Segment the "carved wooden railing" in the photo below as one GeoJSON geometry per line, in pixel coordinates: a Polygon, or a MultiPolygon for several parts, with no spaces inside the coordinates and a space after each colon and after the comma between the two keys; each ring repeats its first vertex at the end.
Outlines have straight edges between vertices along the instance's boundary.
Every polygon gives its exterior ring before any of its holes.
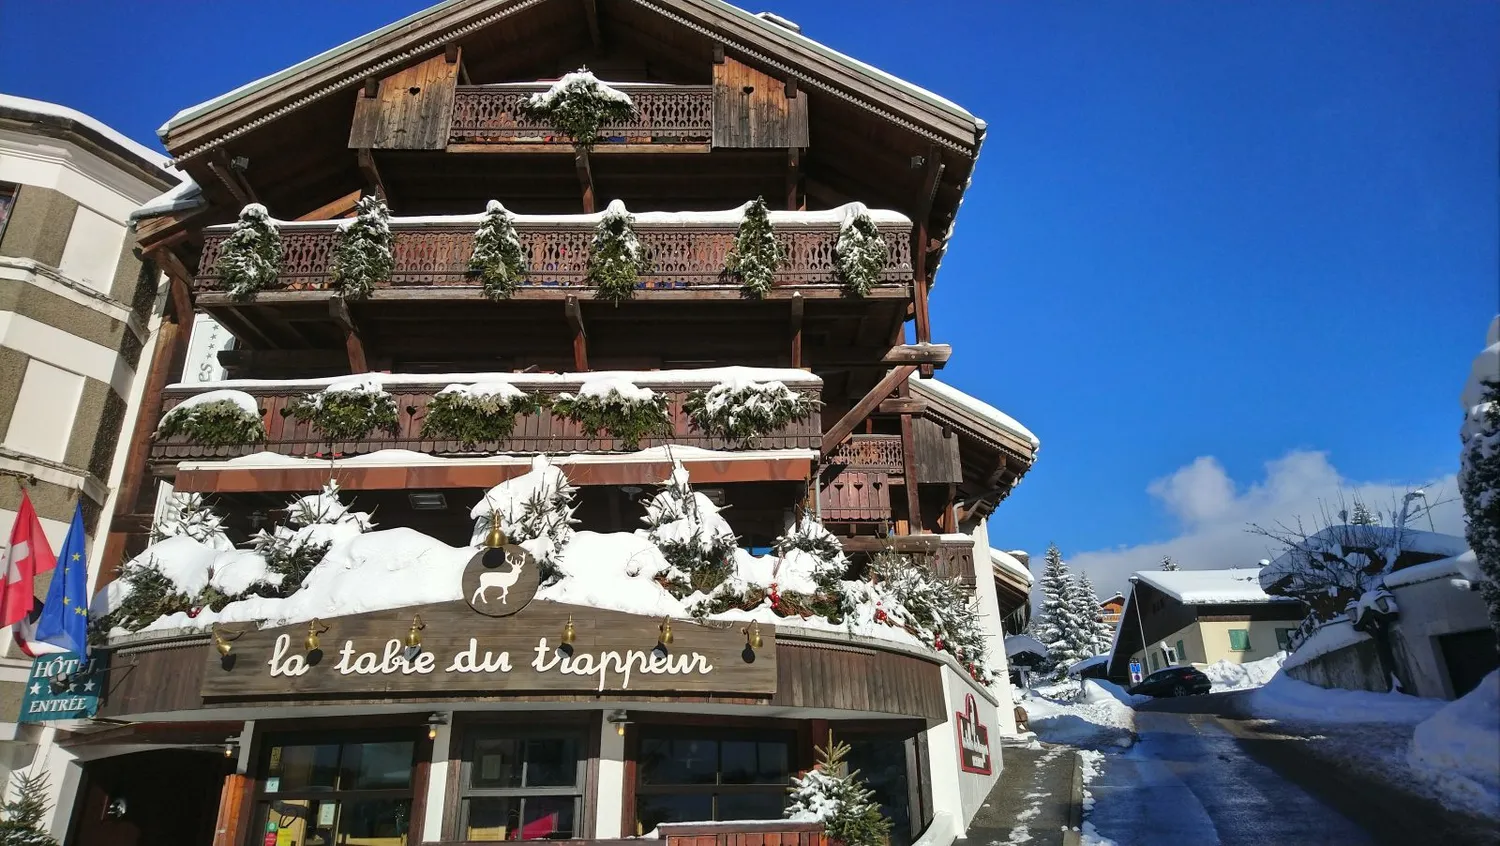
{"type": "MultiPolygon", "coordinates": [[[[388,449],[401,449],[435,455],[468,455],[494,453],[551,454],[622,452],[669,444],[724,450],[797,448],[816,449],[820,442],[820,420],[817,414],[790,424],[747,445],[710,436],[693,426],[683,406],[693,388],[656,386],[640,383],[668,397],[669,436],[644,438],[632,448],[604,434],[591,438],[575,422],[556,416],[544,407],[539,413],[518,416],[510,438],[468,446],[458,442],[424,436],[422,423],[430,399],[447,384],[393,385],[388,387],[399,412],[396,433],[376,432],[362,441],[328,443],[315,428],[284,413],[289,403],[311,389],[287,386],[244,388],[257,402],[267,434],[266,442],[239,446],[210,446],[180,435],[157,440],[151,447],[151,461],[160,463],[226,459],[261,451],[296,457],[327,456],[330,452],[350,456],[388,449]]],[[[201,392],[206,388],[167,388],[163,401],[164,414],[188,397],[201,392]]],[[[797,390],[817,396],[817,387],[798,386],[797,390]]],[[[575,389],[559,387],[542,389],[543,394],[575,389]]]]}
{"type": "MultiPolygon", "coordinates": [[[[601,126],[601,147],[614,143],[639,144],[687,143],[708,144],[713,138],[713,86],[683,86],[615,84],[615,88],[630,96],[637,112],[630,120],[601,126]]],[[[519,104],[532,94],[547,90],[547,83],[532,85],[478,86],[457,86],[449,133],[449,144],[553,144],[570,148],[572,139],[557,135],[549,123],[521,116],[519,104]]]]}
{"type": "MultiPolygon", "coordinates": [[[[651,261],[651,269],[640,277],[638,286],[648,289],[690,288],[721,285],[738,286],[723,270],[737,230],[737,223],[636,223],[636,233],[651,261]]],[[[451,287],[477,288],[480,282],[469,270],[476,224],[408,223],[395,219],[391,223],[395,266],[390,279],[376,284],[376,288],[451,287]]],[[[527,260],[528,274],[524,287],[588,288],[587,263],[594,227],[586,222],[532,222],[521,220],[515,224],[527,260]]],[[[832,222],[777,225],[777,238],[786,250],[787,261],[776,270],[775,286],[838,285],[834,252],[840,224],[832,222]]],[[[322,290],[331,287],[331,265],[338,237],[337,222],[282,227],[283,266],[272,290],[322,290]]],[[[878,284],[907,285],[911,281],[910,223],[879,223],[890,256],[878,284]]],[[[222,290],[215,264],[231,228],[225,226],[208,228],[194,288],[200,293],[222,290]]]]}
{"type": "Polygon", "coordinates": [[[944,539],[940,541],[936,552],[918,555],[913,557],[924,563],[935,576],[946,579],[958,579],[966,586],[971,588],[976,585],[976,579],[974,563],[974,545],[972,539],[952,540],[944,539]]]}
{"type": "Polygon", "coordinates": [[[887,524],[891,520],[890,483],[903,477],[901,438],[895,435],[853,435],[840,444],[828,457],[820,494],[820,506],[823,519],[828,522],[887,524]]]}
{"type": "Polygon", "coordinates": [[[904,469],[901,437],[897,435],[852,435],[841,444],[828,456],[828,463],[858,470],[875,469],[884,470],[894,475],[901,475],[904,469]]]}

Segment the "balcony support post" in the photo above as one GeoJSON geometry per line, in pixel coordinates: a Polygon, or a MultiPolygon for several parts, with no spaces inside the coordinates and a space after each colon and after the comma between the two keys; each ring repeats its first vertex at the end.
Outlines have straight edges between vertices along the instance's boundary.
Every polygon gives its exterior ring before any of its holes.
{"type": "Polygon", "coordinates": [[[802,332],[804,312],[804,299],[801,292],[794,292],[791,301],[791,329],[792,333],[791,346],[791,367],[798,368],[802,367],[802,343],[803,337],[802,332]]]}
{"type": "Polygon", "coordinates": [[[330,315],[344,332],[349,369],[351,374],[362,374],[370,371],[365,348],[359,331],[345,299],[341,296],[334,296],[329,301],[330,315]]]}
{"type": "MultiPolygon", "coordinates": [[[[920,344],[931,343],[931,327],[928,300],[930,282],[927,264],[927,249],[929,238],[929,219],[937,188],[940,183],[944,168],[940,152],[935,144],[929,148],[927,155],[920,160],[924,169],[914,209],[912,239],[913,291],[916,342],[920,344]]],[[[922,378],[931,378],[933,371],[931,364],[921,366],[922,378]]]]}
{"type": "Polygon", "coordinates": [[[853,432],[855,427],[875,410],[879,404],[908,379],[917,369],[917,365],[901,365],[892,369],[862,398],[851,407],[823,436],[821,443],[821,454],[826,458],[853,432]]]}
{"type": "Polygon", "coordinates": [[[588,360],[586,330],[582,319],[580,303],[576,295],[569,295],[565,302],[565,312],[568,323],[572,330],[573,336],[574,368],[576,372],[585,372],[589,371],[588,360]]]}
{"type": "Polygon", "coordinates": [[[244,177],[243,173],[233,167],[229,155],[221,147],[217,154],[209,160],[208,165],[213,172],[238,203],[245,205],[258,202],[255,192],[244,177]]]}
{"type": "Polygon", "coordinates": [[[582,192],[582,202],[584,214],[593,214],[596,210],[595,190],[589,150],[578,146],[575,150],[575,165],[582,192]]]}
{"type": "Polygon", "coordinates": [[[796,147],[788,148],[788,166],[786,176],[786,209],[790,211],[798,210],[803,206],[800,198],[801,162],[800,149],[796,147]]]}
{"type": "MultiPolygon", "coordinates": [[[[903,465],[903,482],[906,493],[908,516],[908,534],[924,534],[925,530],[920,507],[918,475],[916,465],[914,431],[911,413],[901,413],[900,419],[903,465]]],[[[902,399],[910,398],[908,382],[903,380],[896,389],[897,396],[902,399]]]]}

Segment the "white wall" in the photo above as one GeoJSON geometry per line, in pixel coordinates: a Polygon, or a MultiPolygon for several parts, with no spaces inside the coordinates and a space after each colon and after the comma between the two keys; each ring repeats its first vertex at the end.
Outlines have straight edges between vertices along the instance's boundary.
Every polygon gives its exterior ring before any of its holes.
{"type": "Polygon", "coordinates": [[[947,721],[926,730],[933,801],[935,814],[949,813],[957,824],[958,836],[964,837],[967,827],[999,779],[1002,769],[1000,758],[1000,738],[997,709],[993,694],[945,664],[942,671],[947,721]],[[966,694],[974,694],[980,717],[980,723],[987,728],[992,763],[989,775],[964,772],[961,768],[958,719],[956,715],[964,711],[966,694]]]}
{"type": "Polygon", "coordinates": [[[623,817],[625,784],[625,738],[618,733],[617,727],[606,720],[601,720],[600,749],[596,790],[595,826],[594,837],[598,839],[614,839],[622,837],[621,825],[623,817]]]}
{"type": "Polygon", "coordinates": [[[38,359],[29,359],[3,444],[18,452],[61,463],[65,457],[84,384],[84,376],[54,366],[38,359]]]}
{"type": "Polygon", "coordinates": [[[1400,612],[1392,629],[1392,643],[1397,663],[1411,692],[1419,696],[1452,699],[1455,693],[1438,639],[1442,635],[1489,629],[1488,610],[1480,592],[1461,589],[1452,585],[1452,579],[1460,575],[1456,569],[1429,580],[1391,588],[1400,612]]]}
{"type": "Polygon", "coordinates": [[[78,206],[58,267],[65,276],[105,293],[110,292],[116,267],[119,262],[126,231],[126,227],[84,206],[78,206]]]}
{"type": "Polygon", "coordinates": [[[991,691],[1001,703],[998,726],[1001,733],[1013,736],[1017,733],[1014,717],[1012,692],[1004,643],[1003,621],[999,612],[997,592],[992,574],[988,533],[988,518],[980,521],[973,532],[976,585],[976,600],[984,630],[987,635],[986,644],[989,664],[999,676],[991,691]]]}

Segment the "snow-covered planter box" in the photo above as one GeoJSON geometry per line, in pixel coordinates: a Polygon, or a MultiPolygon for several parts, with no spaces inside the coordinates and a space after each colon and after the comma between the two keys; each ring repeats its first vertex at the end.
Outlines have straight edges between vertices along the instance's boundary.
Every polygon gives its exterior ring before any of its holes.
{"type": "Polygon", "coordinates": [[[635,449],[642,439],[652,435],[663,436],[671,432],[671,423],[667,411],[667,397],[648,388],[639,387],[629,380],[617,378],[602,378],[585,381],[576,394],[560,393],[551,400],[552,410],[560,416],[579,424],[591,438],[606,432],[628,449],[635,449]]]}
{"type": "Polygon", "coordinates": [[[543,405],[539,395],[526,393],[506,382],[494,382],[469,385],[448,385],[428,403],[423,424],[423,435],[428,438],[454,440],[470,447],[476,444],[499,441],[508,438],[514,429],[517,416],[538,413],[543,405]]]}
{"type": "Polygon", "coordinates": [[[373,378],[364,380],[334,383],[318,392],[307,394],[287,405],[285,412],[299,421],[309,423],[321,432],[328,443],[363,440],[378,429],[394,433],[397,429],[398,412],[393,398],[373,378]]]}
{"type": "Polygon", "coordinates": [[[591,148],[600,140],[599,129],[604,125],[626,121],[634,115],[636,109],[628,95],[600,81],[585,67],[565,75],[546,91],[532,95],[522,103],[521,112],[524,117],[547,122],[560,134],[569,137],[578,147],[591,148]]]}
{"type": "Polygon", "coordinates": [[[780,382],[759,383],[751,381],[722,382],[708,390],[691,393],[684,406],[693,424],[702,431],[729,440],[736,440],[747,446],[756,439],[783,428],[791,422],[804,419],[819,409],[821,403],[815,398],[792,390],[780,382]]]}
{"type": "Polygon", "coordinates": [[[163,415],[157,430],[157,438],[184,437],[205,445],[218,446],[237,446],[262,442],[266,437],[261,412],[254,398],[247,393],[236,390],[215,390],[187,398],[163,415]]]}

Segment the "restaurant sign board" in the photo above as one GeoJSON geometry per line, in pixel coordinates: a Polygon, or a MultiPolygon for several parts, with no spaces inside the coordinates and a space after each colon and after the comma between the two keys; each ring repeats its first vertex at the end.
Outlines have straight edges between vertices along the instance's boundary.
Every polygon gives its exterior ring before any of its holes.
{"type": "Polygon", "coordinates": [[[988,728],[981,723],[976,698],[972,693],[965,693],[965,711],[955,714],[958,731],[961,757],[961,769],[965,772],[984,775],[990,775],[992,771],[991,752],[988,737],[988,728]]]}
{"type": "Polygon", "coordinates": [[[322,620],[316,649],[309,650],[310,623],[257,630],[223,623],[218,630],[232,648],[226,657],[209,648],[201,693],[205,699],[326,698],[448,693],[482,696],[530,693],[666,693],[773,694],[776,690],[776,651],[773,625],[759,628],[759,648],[752,649],[745,623],[672,620],[664,637],[664,619],[537,600],[505,618],[477,613],[464,601],[374,612],[322,620]]]}

